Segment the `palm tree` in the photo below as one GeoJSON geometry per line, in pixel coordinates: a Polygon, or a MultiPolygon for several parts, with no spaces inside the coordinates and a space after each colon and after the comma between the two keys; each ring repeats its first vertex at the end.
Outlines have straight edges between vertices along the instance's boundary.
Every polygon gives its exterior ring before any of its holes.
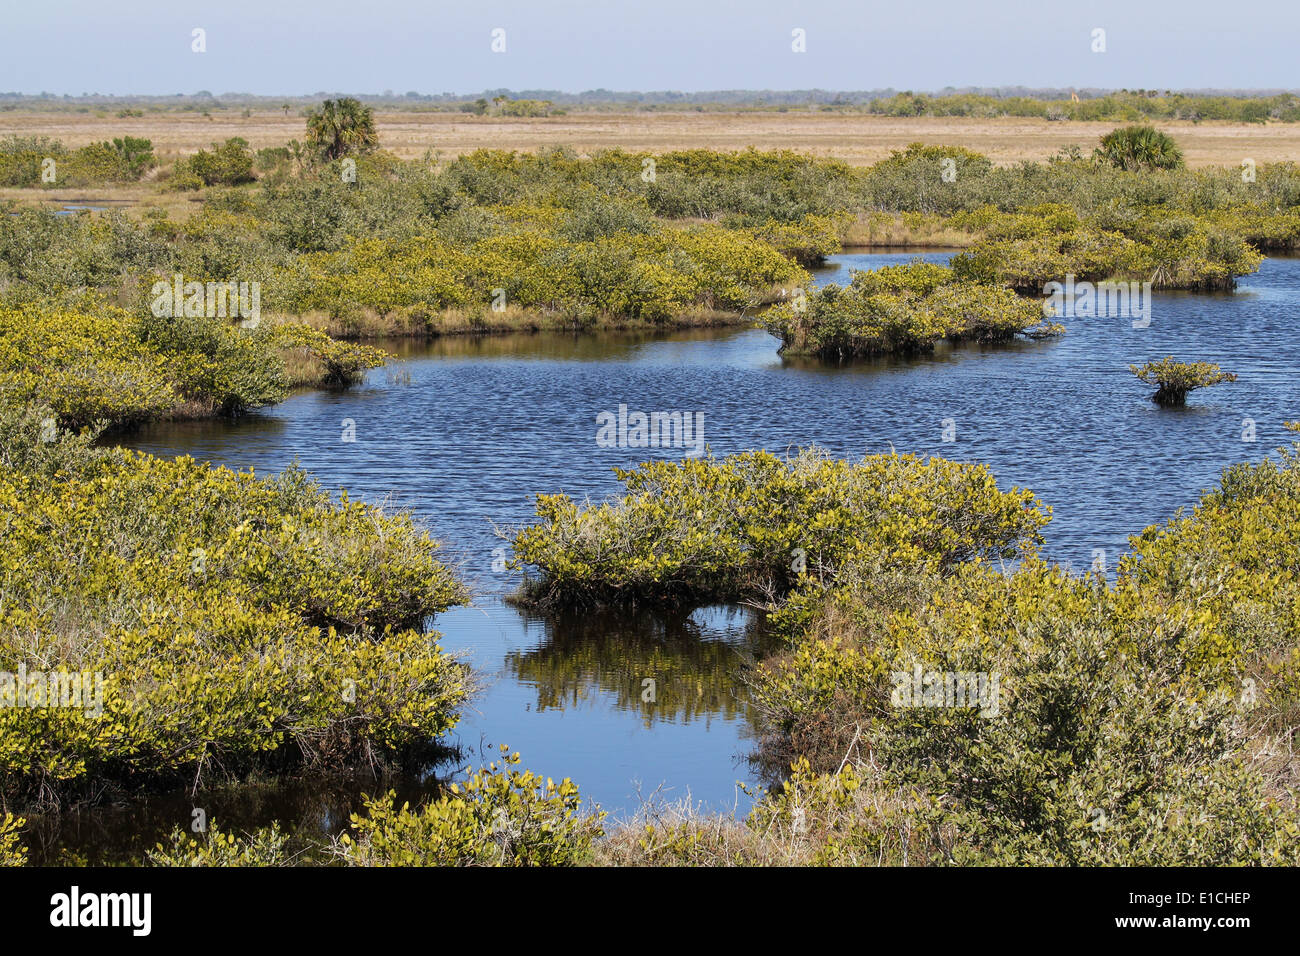
{"type": "Polygon", "coordinates": [[[349,154],[369,152],[377,147],[378,141],[371,109],[353,98],[343,98],[336,100],[325,100],[320,108],[308,112],[306,144],[309,150],[327,161],[335,160],[349,154]]]}
{"type": "Polygon", "coordinates": [[[1095,153],[1098,158],[1118,168],[1129,170],[1152,169],[1176,169],[1184,165],[1181,150],[1170,136],[1150,126],[1131,126],[1116,129],[1102,137],[1100,146],[1095,153]]]}

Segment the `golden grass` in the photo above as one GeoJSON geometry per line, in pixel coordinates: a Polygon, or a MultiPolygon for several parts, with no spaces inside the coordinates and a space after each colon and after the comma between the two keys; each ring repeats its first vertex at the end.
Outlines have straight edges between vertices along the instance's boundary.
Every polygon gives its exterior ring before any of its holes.
{"type": "MultiPolygon", "coordinates": [[[[381,146],[406,159],[420,158],[429,149],[448,159],[479,148],[534,150],[567,144],[582,152],[613,148],[660,151],[690,148],[735,149],[789,149],[867,166],[912,142],[962,145],[986,154],[1000,165],[1043,159],[1071,143],[1088,150],[1120,122],[1059,122],[1030,118],[983,119],[924,117],[897,118],[858,114],[794,111],[790,112],[725,112],[581,113],[545,118],[478,117],[451,113],[381,112],[376,114],[381,146]]],[[[235,135],[245,138],[255,149],[304,139],[304,118],[264,109],[244,118],[236,111],[218,111],[209,120],[196,113],[153,113],[127,118],[79,114],[14,111],[0,115],[0,134],[49,135],[73,147],[126,134],[150,138],[164,163],[235,135]]],[[[1177,139],[1190,166],[1238,166],[1245,157],[1261,163],[1296,159],[1300,154],[1300,124],[1241,124],[1219,121],[1154,123],[1177,139]]]]}
{"type": "MultiPolygon", "coordinates": [[[[383,112],[375,114],[382,147],[405,159],[417,159],[429,152],[443,162],[480,148],[530,151],[564,145],[586,154],[610,147],[660,152],[677,149],[787,149],[866,166],[913,142],[961,145],[984,153],[1000,165],[1043,160],[1070,144],[1089,151],[1115,123],[1053,122],[1038,119],[900,118],[823,112],[641,113],[586,113],[544,118],[479,117],[447,113],[383,112]]],[[[244,137],[255,150],[304,138],[304,119],[278,111],[257,111],[247,118],[234,111],[214,113],[210,120],[194,113],[155,113],[125,118],[71,113],[11,112],[0,115],[0,135],[49,136],[72,148],[124,135],[150,138],[162,164],[145,181],[132,185],[42,189],[0,189],[0,198],[58,209],[70,204],[105,205],[137,218],[150,208],[163,207],[173,221],[185,221],[201,207],[202,194],[163,192],[157,179],[160,171],[179,159],[232,136],[244,137]]],[[[1300,158],[1300,124],[1240,124],[1216,122],[1155,124],[1176,137],[1190,166],[1238,166],[1245,157],[1263,163],[1300,158]]],[[[859,219],[843,238],[847,245],[903,245],[960,246],[969,244],[970,236],[897,221],[892,227],[859,219]]]]}
{"type": "Polygon", "coordinates": [[[840,237],[844,247],[894,247],[963,248],[973,244],[980,237],[975,233],[952,228],[939,215],[909,214],[896,215],[882,212],[859,213],[840,237]]]}
{"type": "Polygon", "coordinates": [[[183,222],[202,209],[203,193],[183,193],[162,191],[156,182],[147,181],[126,185],[109,185],[82,187],[29,188],[0,188],[0,201],[15,200],[23,204],[58,210],[69,205],[82,205],[120,210],[133,218],[140,218],[150,208],[163,208],[172,221],[183,222]]]}

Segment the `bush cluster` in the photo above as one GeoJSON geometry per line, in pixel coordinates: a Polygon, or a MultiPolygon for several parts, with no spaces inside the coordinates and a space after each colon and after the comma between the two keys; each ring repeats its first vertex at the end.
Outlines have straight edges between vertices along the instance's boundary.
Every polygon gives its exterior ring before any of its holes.
{"type": "Polygon", "coordinates": [[[50,426],[50,409],[6,410],[5,448],[0,477],[0,572],[7,584],[0,600],[0,672],[99,673],[103,681],[100,715],[69,706],[0,707],[0,798],[7,804],[55,802],[71,797],[300,764],[322,769],[412,759],[455,723],[455,710],[467,694],[467,674],[421,626],[427,617],[468,598],[456,575],[438,559],[438,545],[406,516],[329,495],[295,467],[269,479],[180,459],[167,460],[125,451],[96,452],[50,426]],[[57,446],[37,455],[34,445],[57,446]]]}

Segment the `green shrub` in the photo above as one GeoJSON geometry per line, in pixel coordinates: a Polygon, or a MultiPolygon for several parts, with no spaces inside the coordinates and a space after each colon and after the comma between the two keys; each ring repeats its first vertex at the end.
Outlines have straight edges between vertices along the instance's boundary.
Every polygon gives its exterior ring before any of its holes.
{"type": "Polygon", "coordinates": [[[1232,289],[1237,277],[1256,271],[1263,257],[1240,238],[1194,217],[1149,215],[1125,220],[1114,229],[1083,222],[1069,207],[1053,204],[1006,215],[982,218],[986,237],[952,259],[952,268],[961,279],[1006,285],[1023,293],[1042,294],[1045,284],[1072,275],[1079,281],[1126,280],[1151,282],[1153,287],[1201,290],[1232,289]]]}
{"type": "Polygon", "coordinates": [[[169,185],[174,189],[193,189],[196,181],[205,186],[223,185],[232,186],[252,181],[253,155],[246,140],[233,136],[220,145],[214,144],[211,151],[200,149],[193,155],[177,163],[174,167],[169,185]]]}
{"type": "Polygon", "coordinates": [[[157,164],[150,140],[128,136],[95,143],[70,151],[57,141],[44,138],[12,136],[0,141],[0,185],[22,187],[85,186],[102,184],[136,182],[157,164]],[[48,183],[43,179],[44,163],[48,158],[54,160],[54,180],[48,183]]]}
{"type": "Polygon", "coordinates": [[[1116,167],[1128,170],[1148,169],[1153,170],[1176,169],[1183,165],[1182,152],[1172,138],[1150,126],[1130,126],[1114,130],[1102,137],[1097,152],[1098,157],[1116,167]]]}
{"type": "Polygon", "coordinates": [[[875,208],[892,211],[952,213],[959,210],[969,185],[989,175],[993,164],[987,157],[961,147],[949,146],[929,146],[913,142],[903,151],[893,151],[890,157],[872,166],[865,176],[865,187],[875,208]]]}
{"type": "Polygon", "coordinates": [[[287,836],[281,832],[278,823],[242,836],[220,830],[214,821],[203,836],[195,836],[177,828],[170,834],[168,846],[160,843],[147,856],[148,864],[154,866],[181,867],[272,867],[302,865],[303,861],[289,850],[287,836]]]}
{"type": "Polygon", "coordinates": [[[277,326],[272,329],[272,340],[277,348],[301,350],[322,364],[325,373],[318,380],[321,385],[336,387],[355,383],[363,377],[366,370],[382,366],[387,355],[381,350],[373,347],[336,341],[324,333],[306,326],[289,324],[277,326]]]}
{"type": "Polygon", "coordinates": [[[89,185],[101,183],[132,182],[138,181],[144,174],[157,165],[150,140],[127,136],[107,142],[93,143],[72,152],[60,166],[58,184],[89,185]]]}
{"type": "Polygon", "coordinates": [[[1159,405],[1182,406],[1189,392],[1196,389],[1238,380],[1236,374],[1223,372],[1218,365],[1206,362],[1188,363],[1177,362],[1170,356],[1158,362],[1148,362],[1142,366],[1131,365],[1130,370],[1140,381],[1159,386],[1151,399],[1159,405]]]}
{"type": "Polygon", "coordinates": [[[15,134],[0,138],[0,187],[21,187],[34,186],[41,183],[42,165],[46,158],[55,159],[57,174],[57,164],[67,156],[67,150],[61,142],[44,137],[21,137],[15,134]]]}
{"type": "Polygon", "coordinates": [[[340,387],[357,381],[366,369],[383,365],[384,353],[374,348],[337,342],[321,332],[301,326],[261,324],[246,329],[225,318],[201,316],[156,316],[146,308],[134,316],[118,308],[102,306],[88,310],[57,309],[38,302],[11,309],[0,307],[0,384],[11,403],[36,402],[49,405],[62,426],[81,427],[97,421],[116,426],[168,416],[183,417],[216,413],[230,415],[283,400],[289,391],[285,355],[298,352],[319,364],[311,382],[340,387]]]}
{"type": "Polygon", "coordinates": [[[19,842],[18,835],[26,821],[22,818],[7,812],[0,819],[0,867],[20,866],[25,865],[27,858],[26,848],[19,842]]]}
{"type": "Polygon", "coordinates": [[[0,384],[12,403],[37,402],[50,405],[62,423],[79,427],[97,420],[121,423],[159,416],[176,407],[182,400],[167,359],[133,334],[128,315],[120,310],[105,310],[97,314],[26,307],[15,310],[0,310],[0,384]]]}
{"type": "Polygon", "coordinates": [[[857,356],[927,351],[942,339],[995,341],[1006,340],[1040,322],[1042,315],[1040,304],[1018,297],[1012,290],[972,281],[958,281],[958,273],[942,267],[918,263],[868,272],[856,271],[848,288],[829,283],[808,296],[806,303],[784,302],[763,314],[763,326],[782,339],[782,350],[795,354],[815,354],[826,358],[843,359],[857,356]]]}
{"type": "Polygon", "coordinates": [[[857,463],[831,460],[813,448],[785,461],[767,452],[646,463],[633,471],[615,470],[628,489],[624,498],[582,509],[565,495],[538,495],[538,524],[520,530],[512,539],[517,562],[538,567],[541,577],[530,586],[528,598],[541,604],[594,604],[620,601],[691,602],[769,598],[797,587],[822,592],[845,566],[878,558],[897,568],[946,570],[964,561],[1019,555],[1031,550],[1047,518],[1027,491],[1000,492],[986,468],[894,455],[868,457],[857,463]]]}
{"type": "MultiPolygon", "coordinates": [[[[0,707],[0,799],[22,803],[228,776],[260,768],[357,766],[424,760],[434,739],[451,727],[468,687],[465,669],[438,649],[436,636],[418,630],[430,615],[467,599],[461,583],[437,558],[438,546],[406,517],[330,495],[295,468],[267,479],[193,462],[114,451],[48,477],[7,469],[0,473],[0,571],[7,583],[0,605],[0,670],[102,674],[97,709],[0,707]]],[[[3,431],[14,440],[31,440],[20,428],[3,431]]]]}
{"type": "MultiPolygon", "coordinates": [[[[1030,558],[1009,573],[970,563],[947,575],[892,575],[878,565],[842,572],[784,654],[767,660],[754,675],[754,692],[772,731],[767,753],[808,755],[794,779],[802,791],[832,794],[843,810],[818,821],[805,839],[826,847],[819,861],[898,860],[905,851],[913,862],[1020,865],[1293,865],[1300,856],[1300,830],[1295,823],[1294,760],[1265,737],[1287,740],[1300,705],[1294,565],[1300,533],[1300,470],[1294,448],[1277,461],[1231,468],[1192,513],[1136,536],[1113,587],[1095,576],[1079,578],[1030,558]],[[933,675],[996,676],[992,700],[910,699],[900,694],[924,674],[924,686],[947,690],[933,675]],[[849,795],[869,780],[869,803],[849,795]]],[[[790,834],[791,810],[771,796],[754,811],[763,827],[790,834]]]]}
{"type": "Polygon", "coordinates": [[[292,158],[291,150],[287,147],[269,147],[258,149],[255,154],[254,161],[255,167],[261,172],[269,172],[289,163],[292,158]]]}
{"type": "Polygon", "coordinates": [[[581,812],[578,788],[566,778],[558,784],[516,767],[520,757],[502,746],[502,765],[490,764],[461,784],[451,784],[447,793],[412,811],[408,803],[396,808],[394,793],[366,801],[365,813],[352,815],[353,834],[344,834],[339,845],[340,856],[350,866],[569,866],[589,861],[594,840],[602,836],[601,815],[581,812]]]}

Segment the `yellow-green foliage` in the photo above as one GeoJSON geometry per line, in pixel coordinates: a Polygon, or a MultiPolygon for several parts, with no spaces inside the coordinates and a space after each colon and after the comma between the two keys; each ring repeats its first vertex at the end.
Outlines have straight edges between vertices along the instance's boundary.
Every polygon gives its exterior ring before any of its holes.
{"type": "Polygon", "coordinates": [[[517,561],[541,570],[531,596],[541,603],[590,603],[621,600],[684,601],[751,598],[800,586],[816,589],[831,585],[842,568],[855,562],[884,560],[893,567],[944,569],[975,558],[1013,557],[1031,549],[1048,518],[1028,491],[1001,492],[986,467],[897,455],[872,456],[857,463],[832,460],[813,448],[787,460],[766,452],[648,463],[633,471],[615,470],[628,489],[625,498],[583,509],[566,495],[538,495],[538,523],[518,532],[513,543],[517,561]]]}
{"type": "Polygon", "coordinates": [[[318,384],[335,386],[354,383],[364,375],[365,370],[382,366],[385,362],[386,353],[374,347],[338,341],[318,330],[303,325],[287,324],[273,327],[271,331],[271,339],[275,347],[282,350],[297,350],[322,364],[324,372],[318,384]]]}
{"type": "Polygon", "coordinates": [[[614,834],[602,858],[614,863],[696,864],[1296,865],[1300,857],[1291,739],[1300,703],[1300,595],[1293,570],[1300,558],[1300,449],[1290,449],[1277,461],[1233,467],[1192,513],[1136,536],[1113,586],[1095,576],[1073,577],[1032,557],[1010,573],[968,562],[949,575],[903,573],[861,564],[842,573],[807,630],[794,635],[791,651],[766,662],[755,675],[754,691],[771,727],[797,756],[787,781],[758,802],[742,830],[691,816],[614,834]],[[895,693],[920,668],[922,675],[981,674],[998,682],[981,707],[935,698],[932,706],[909,706],[895,693]]]}
{"type": "Polygon", "coordinates": [[[780,222],[773,220],[754,230],[754,234],[800,264],[806,267],[821,265],[827,257],[840,251],[839,235],[847,229],[850,218],[845,212],[832,216],[817,216],[810,213],[797,223],[780,222]]]}
{"type": "Polygon", "coordinates": [[[1139,214],[1133,218],[1113,217],[1113,221],[1084,221],[1072,208],[1059,204],[1046,204],[1011,213],[996,213],[988,208],[953,217],[953,224],[964,228],[983,227],[985,238],[953,259],[952,266],[960,278],[1002,284],[1026,293],[1041,293],[1048,281],[1062,281],[1070,274],[1080,281],[1118,280],[1151,281],[1154,287],[1205,290],[1234,288],[1236,277],[1256,271],[1263,257],[1238,235],[1191,215],[1139,214]]]}
{"type": "Polygon", "coordinates": [[[500,105],[501,115],[513,117],[538,117],[550,115],[552,102],[548,100],[520,99],[516,100],[505,99],[500,105]]]}
{"type": "Polygon", "coordinates": [[[16,817],[11,813],[6,812],[0,819],[0,867],[15,866],[23,866],[26,862],[27,856],[26,849],[19,840],[18,834],[26,822],[22,817],[16,817]]]}
{"type": "Polygon", "coordinates": [[[1293,568],[1300,559],[1300,447],[1274,461],[1232,468],[1192,513],[1137,535],[1113,585],[1096,576],[1074,577],[1031,556],[1010,572],[967,561],[944,574],[859,564],[842,576],[812,627],[796,635],[790,653],[767,662],[755,677],[755,692],[777,731],[799,735],[815,754],[797,758],[784,782],[760,798],[744,823],[685,812],[646,810],[638,822],[601,836],[597,818],[578,816],[577,794],[564,784],[545,792],[536,776],[493,767],[421,810],[394,809],[392,796],[372,802],[337,849],[347,862],[364,864],[871,865],[1297,865],[1300,861],[1294,771],[1272,775],[1256,734],[1278,734],[1285,753],[1300,705],[1298,591],[1293,568]],[[925,673],[981,673],[998,679],[984,706],[899,706],[897,673],[910,679],[918,667],[925,673]]]}
{"type": "Polygon", "coordinates": [[[1131,372],[1141,381],[1158,387],[1152,398],[1160,405],[1181,405],[1185,403],[1186,395],[1193,390],[1226,382],[1237,381],[1237,375],[1223,372],[1217,364],[1205,362],[1187,363],[1177,362],[1170,356],[1158,362],[1147,362],[1142,366],[1130,365],[1131,372]]]}
{"type": "Polygon", "coordinates": [[[287,393],[284,352],[296,351],[308,354],[322,364],[321,384],[346,384],[383,362],[383,353],[373,348],[337,342],[310,327],[263,324],[246,329],[225,318],[134,316],[124,310],[107,306],[64,309],[30,302],[16,308],[0,308],[0,385],[10,401],[47,403],[62,422],[80,426],[95,421],[119,424],[165,416],[212,412],[233,413],[281,400],[287,393]]]}
{"type": "Polygon", "coordinates": [[[413,810],[408,803],[396,808],[394,793],[366,801],[365,813],[352,815],[352,832],[340,838],[339,851],[346,864],[360,866],[560,866],[580,864],[590,859],[593,841],[602,835],[601,815],[582,812],[578,787],[566,778],[558,784],[516,767],[520,758],[502,746],[502,764],[491,763],[462,783],[450,785],[447,793],[413,810]]]}
{"type": "Polygon", "coordinates": [[[253,154],[246,141],[238,137],[233,137],[220,144],[214,144],[211,151],[200,149],[196,153],[177,163],[168,182],[169,188],[180,190],[197,189],[204,186],[221,185],[234,185],[252,180],[253,154]]]}
{"type": "Polygon", "coordinates": [[[1241,205],[1230,211],[1214,211],[1204,215],[1206,223],[1221,232],[1239,235],[1258,250],[1291,249],[1300,241],[1300,209],[1284,209],[1259,203],[1241,205]]]}
{"type": "Polygon", "coordinates": [[[941,339],[998,341],[1008,339],[1038,323],[1042,318],[1041,304],[1021,298],[1008,288],[958,279],[954,272],[941,266],[918,263],[869,271],[855,271],[848,287],[829,284],[818,289],[803,302],[786,301],[763,314],[764,327],[781,338],[783,351],[834,358],[929,350],[941,339]]]}
{"type": "Polygon", "coordinates": [[[0,141],[0,186],[56,188],[137,181],[156,164],[151,141],[128,136],[107,141],[91,143],[75,150],[69,150],[58,141],[37,137],[21,137],[14,135],[0,141]]]}
{"type": "MultiPolygon", "coordinates": [[[[6,800],[56,799],[65,791],[87,791],[195,776],[203,770],[231,772],[294,761],[320,766],[402,757],[447,731],[466,692],[466,673],[419,627],[427,616],[466,599],[464,588],[437,557],[437,544],[404,517],[342,498],[336,502],[295,467],[271,478],[129,452],[69,455],[53,475],[0,469],[0,671],[97,672],[103,675],[102,716],[88,716],[83,708],[0,708],[0,768],[6,800]]],[[[6,430],[8,441],[47,442],[29,429],[6,430]]]]}
{"type": "MultiPolygon", "coordinates": [[[[851,629],[852,651],[833,632],[807,638],[794,654],[771,665],[771,677],[758,681],[758,693],[787,734],[828,726],[860,734],[890,791],[929,797],[913,811],[914,829],[954,834],[926,849],[933,862],[1047,865],[1193,865],[1294,862],[1300,853],[1292,798],[1270,793],[1265,776],[1254,766],[1230,669],[1206,666],[1201,650],[1211,626],[1194,607],[1162,604],[1125,585],[1113,590],[1031,561],[1009,576],[973,565],[947,581],[919,608],[897,610],[875,629],[851,629]],[[900,706],[897,675],[910,684],[917,668],[923,673],[996,675],[995,692],[979,706],[900,706]]],[[[835,740],[827,753],[850,754],[856,738],[835,740]]]]}
{"type": "MultiPolygon", "coordinates": [[[[803,282],[807,274],[765,241],[745,232],[709,226],[644,234],[617,233],[597,241],[575,242],[531,229],[487,237],[461,250],[432,235],[400,240],[361,239],[352,241],[341,251],[313,253],[298,259],[276,283],[282,290],[282,307],[289,312],[320,310],[340,317],[362,308],[385,314],[397,310],[419,310],[428,315],[444,308],[471,305],[486,309],[504,291],[503,303],[551,311],[583,305],[609,315],[662,321],[695,306],[734,310],[759,305],[776,285],[803,282]]],[[[825,241],[791,226],[775,238],[789,246],[823,248],[825,241]]]]}
{"type": "Polygon", "coordinates": [[[401,307],[424,306],[432,310],[468,302],[463,277],[472,266],[470,258],[462,252],[450,249],[434,238],[420,238],[403,241],[365,238],[350,241],[341,251],[312,253],[299,258],[279,280],[284,309],[294,312],[321,310],[343,316],[349,308],[369,307],[383,314],[401,307]]]}
{"type": "Polygon", "coordinates": [[[170,835],[168,845],[160,843],[147,856],[148,865],[176,867],[255,867],[301,865],[304,861],[289,851],[288,839],[277,824],[240,836],[220,829],[214,821],[209,823],[207,832],[199,837],[176,828],[170,835]]]}
{"type": "MultiPolygon", "coordinates": [[[[885,786],[907,805],[912,830],[931,834],[912,859],[954,863],[1156,865],[1290,864],[1300,859],[1293,767],[1277,768],[1261,757],[1260,737],[1277,734],[1285,754],[1299,704],[1300,622],[1293,568],[1300,559],[1300,466],[1293,450],[1279,461],[1231,468],[1192,514],[1137,536],[1113,586],[1095,577],[1076,578],[1031,558],[1009,574],[976,563],[903,585],[878,573],[845,575],[810,629],[797,636],[790,652],[764,664],[754,688],[775,733],[827,774],[867,753],[885,786]],[[897,676],[917,673],[996,675],[998,691],[984,706],[905,706],[897,676]]],[[[835,853],[858,859],[879,850],[876,818],[862,836],[834,837],[835,853]]]]}
{"type": "Polygon", "coordinates": [[[1132,552],[1121,561],[1120,574],[1143,589],[1199,607],[1208,623],[1195,654],[1219,665],[1251,660],[1277,662],[1300,646],[1300,585],[1294,571],[1300,559],[1300,445],[1281,450],[1279,460],[1239,464],[1224,471],[1219,487],[1206,493],[1191,514],[1180,514],[1162,526],[1152,526],[1129,540],[1132,552]]]}
{"type": "Polygon", "coordinates": [[[0,386],[12,401],[40,401],[48,403],[62,420],[82,424],[98,419],[124,421],[158,415],[175,407],[182,400],[166,358],[147,347],[134,333],[128,315],[120,310],[106,310],[93,314],[27,306],[18,310],[0,309],[0,386]]]}

